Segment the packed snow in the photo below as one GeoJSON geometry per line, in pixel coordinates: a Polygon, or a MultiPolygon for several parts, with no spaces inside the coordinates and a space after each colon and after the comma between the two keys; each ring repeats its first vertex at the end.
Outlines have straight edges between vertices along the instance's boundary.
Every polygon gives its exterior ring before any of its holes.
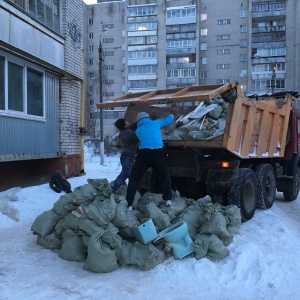
{"type": "MultiPolygon", "coordinates": [[[[206,258],[198,260],[191,256],[176,260],[172,256],[152,270],[144,271],[135,266],[122,266],[109,273],[93,273],[82,269],[83,263],[67,261],[58,256],[58,251],[50,250],[38,245],[30,229],[32,224],[38,215],[51,208],[61,195],[54,192],[47,184],[22,188],[17,187],[0,193],[0,233],[1,240],[0,253],[0,300],[79,299],[137,299],[183,299],[257,299],[288,300],[299,299],[300,291],[300,201],[285,202],[281,193],[277,193],[275,203],[270,210],[257,210],[253,218],[240,226],[239,234],[235,235],[233,241],[228,247],[230,255],[220,261],[214,262],[206,258]]],[[[87,179],[106,178],[110,181],[115,179],[121,169],[118,156],[105,157],[104,165],[100,165],[100,157],[86,155],[84,168],[86,175],[69,179],[73,189],[87,183],[87,179]]]]}

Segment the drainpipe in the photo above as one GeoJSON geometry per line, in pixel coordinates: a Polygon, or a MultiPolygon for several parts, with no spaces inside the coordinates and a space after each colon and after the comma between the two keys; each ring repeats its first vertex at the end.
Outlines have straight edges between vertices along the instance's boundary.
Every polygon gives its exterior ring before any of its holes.
{"type": "Polygon", "coordinates": [[[85,79],[84,81],[85,75],[85,70],[84,55],[84,51],[82,51],[83,74],[83,78],[81,81],[81,98],[80,117],[80,125],[79,129],[80,141],[80,155],[81,165],[80,172],[81,174],[85,174],[84,167],[84,138],[87,131],[85,128],[85,88],[84,90],[85,84],[85,79]]]}

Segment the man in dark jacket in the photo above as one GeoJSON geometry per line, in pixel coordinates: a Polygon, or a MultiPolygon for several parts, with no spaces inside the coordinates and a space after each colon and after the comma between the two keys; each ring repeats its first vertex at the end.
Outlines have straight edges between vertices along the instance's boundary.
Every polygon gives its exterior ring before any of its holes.
{"type": "Polygon", "coordinates": [[[126,199],[128,203],[128,210],[132,210],[132,205],[140,180],[148,168],[152,167],[159,175],[162,184],[163,198],[167,206],[171,206],[172,202],[171,200],[172,196],[171,180],[163,150],[163,144],[161,134],[161,128],[162,128],[172,123],[174,119],[174,115],[172,114],[163,119],[151,120],[148,113],[142,112],[137,115],[137,125],[136,134],[140,142],[139,150],[129,178],[129,183],[128,185],[126,199]]]}
{"type": "Polygon", "coordinates": [[[118,119],[114,124],[119,131],[119,138],[121,142],[121,152],[120,161],[122,168],[120,173],[114,181],[112,188],[113,192],[114,192],[124,183],[127,178],[129,178],[134,161],[138,143],[139,141],[133,129],[131,129],[135,127],[132,124],[131,126],[123,119],[118,119]]]}

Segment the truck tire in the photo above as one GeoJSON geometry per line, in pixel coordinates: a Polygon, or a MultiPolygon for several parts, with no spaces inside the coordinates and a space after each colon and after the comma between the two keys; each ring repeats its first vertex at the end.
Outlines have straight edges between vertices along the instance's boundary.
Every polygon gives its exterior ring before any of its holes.
{"type": "Polygon", "coordinates": [[[288,188],[283,192],[284,198],[287,201],[293,201],[297,199],[299,193],[300,187],[300,169],[298,165],[298,161],[296,161],[295,164],[296,164],[294,170],[293,181],[288,188]]]}
{"type": "Polygon", "coordinates": [[[272,207],[274,202],[276,191],[276,180],[273,167],[269,164],[258,164],[255,170],[255,173],[257,177],[258,183],[258,193],[257,208],[264,209],[268,209],[272,207]]]}
{"type": "Polygon", "coordinates": [[[255,212],[257,204],[258,188],[258,183],[256,175],[252,169],[248,168],[241,168],[238,173],[236,182],[233,187],[229,190],[228,197],[229,204],[233,204],[237,205],[240,209],[242,222],[250,220],[253,216],[255,212]]]}

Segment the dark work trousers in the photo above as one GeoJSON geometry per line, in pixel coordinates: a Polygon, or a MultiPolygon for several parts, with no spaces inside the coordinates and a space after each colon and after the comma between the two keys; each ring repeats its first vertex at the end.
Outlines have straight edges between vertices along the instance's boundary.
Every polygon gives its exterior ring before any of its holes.
{"type": "Polygon", "coordinates": [[[161,183],[162,184],[163,198],[165,200],[171,200],[172,194],[171,181],[166,161],[164,154],[163,149],[143,149],[139,150],[134,163],[129,179],[129,183],[127,188],[127,192],[126,199],[128,203],[128,206],[132,206],[137,189],[138,191],[139,182],[148,168],[152,167],[160,177],[161,183]]]}
{"type": "Polygon", "coordinates": [[[121,153],[120,160],[120,164],[121,162],[122,169],[120,173],[114,181],[113,188],[112,186],[113,191],[116,191],[125,181],[130,176],[131,172],[134,162],[135,157],[132,153],[128,153],[124,152],[126,153],[121,153]]]}

